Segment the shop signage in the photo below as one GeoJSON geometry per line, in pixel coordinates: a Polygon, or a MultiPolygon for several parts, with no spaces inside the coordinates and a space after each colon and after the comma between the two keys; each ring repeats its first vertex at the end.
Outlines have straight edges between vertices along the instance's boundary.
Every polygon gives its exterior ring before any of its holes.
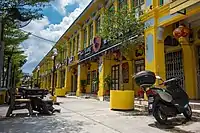
{"type": "Polygon", "coordinates": [[[101,46],[102,41],[101,37],[97,36],[95,38],[94,36],[93,43],[93,50],[94,52],[98,52],[101,46]]]}

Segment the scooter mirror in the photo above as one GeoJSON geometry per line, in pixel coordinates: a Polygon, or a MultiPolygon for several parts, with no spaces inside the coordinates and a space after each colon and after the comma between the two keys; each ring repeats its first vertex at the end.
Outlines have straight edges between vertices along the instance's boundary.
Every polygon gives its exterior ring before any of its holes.
{"type": "Polygon", "coordinates": [[[163,79],[159,76],[156,76],[156,79],[162,80],[163,79]]]}

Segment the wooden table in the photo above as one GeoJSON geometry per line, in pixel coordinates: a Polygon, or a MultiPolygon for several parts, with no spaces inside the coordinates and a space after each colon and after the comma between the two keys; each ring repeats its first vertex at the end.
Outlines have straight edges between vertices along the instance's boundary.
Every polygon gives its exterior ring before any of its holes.
{"type": "Polygon", "coordinates": [[[21,93],[22,91],[23,98],[28,99],[32,100],[31,101],[31,105],[33,110],[37,111],[42,114],[51,114],[53,111],[54,110],[53,105],[53,100],[50,99],[46,100],[44,98],[48,93],[48,91],[46,90],[36,88],[30,89],[24,88],[20,88],[21,93]]]}

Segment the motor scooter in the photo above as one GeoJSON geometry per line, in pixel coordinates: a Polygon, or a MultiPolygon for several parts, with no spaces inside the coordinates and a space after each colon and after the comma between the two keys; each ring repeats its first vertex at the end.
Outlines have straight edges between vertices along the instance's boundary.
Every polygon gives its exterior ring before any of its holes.
{"type": "Polygon", "coordinates": [[[150,71],[143,71],[138,73],[134,76],[137,85],[138,84],[147,94],[147,95],[147,96],[153,98],[152,107],[152,112],[155,119],[161,124],[165,124],[168,118],[171,117],[175,117],[179,114],[183,114],[187,119],[191,119],[192,115],[192,110],[190,105],[189,104],[189,98],[187,94],[181,86],[179,85],[180,79],[176,78],[172,78],[168,80],[164,81],[162,79],[160,76],[156,76],[155,73],[154,73],[150,71]],[[163,82],[158,85],[163,85],[167,88],[158,87],[155,87],[154,85],[156,81],[157,80],[163,82]],[[154,92],[152,93],[148,93],[148,91],[154,92]],[[148,94],[152,94],[150,95],[148,95],[148,94]]]}

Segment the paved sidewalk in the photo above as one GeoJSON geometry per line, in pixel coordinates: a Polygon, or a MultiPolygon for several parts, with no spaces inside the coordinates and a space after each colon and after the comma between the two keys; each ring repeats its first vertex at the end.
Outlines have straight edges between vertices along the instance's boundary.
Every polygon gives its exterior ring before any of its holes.
{"type": "MultiPolygon", "coordinates": [[[[61,113],[52,116],[24,117],[17,117],[6,119],[0,119],[0,133],[156,133],[170,133],[168,132],[177,133],[200,133],[200,118],[193,118],[193,120],[189,122],[185,122],[184,117],[180,116],[179,118],[173,119],[173,124],[166,126],[159,126],[159,124],[156,124],[154,118],[145,114],[144,112],[131,111],[129,112],[124,112],[110,111],[108,102],[103,102],[92,99],[82,99],[74,97],[69,97],[67,98],[59,98],[58,101],[61,102],[60,106],[56,106],[57,108],[61,108],[61,113]]],[[[0,114],[2,114],[2,107],[0,107],[0,114]]]]}

